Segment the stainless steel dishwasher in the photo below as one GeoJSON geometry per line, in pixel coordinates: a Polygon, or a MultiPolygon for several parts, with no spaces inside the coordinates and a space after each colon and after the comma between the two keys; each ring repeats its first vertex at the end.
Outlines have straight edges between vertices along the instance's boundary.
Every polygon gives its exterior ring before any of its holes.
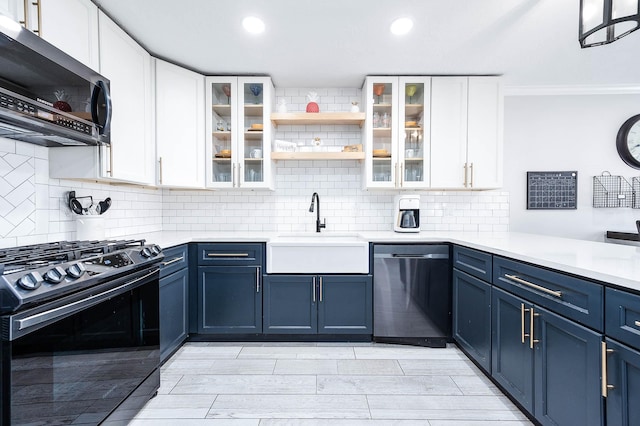
{"type": "Polygon", "coordinates": [[[450,249],[448,245],[438,244],[374,244],[373,280],[374,294],[373,340],[377,342],[408,344],[432,347],[445,347],[451,336],[451,280],[450,249]]]}

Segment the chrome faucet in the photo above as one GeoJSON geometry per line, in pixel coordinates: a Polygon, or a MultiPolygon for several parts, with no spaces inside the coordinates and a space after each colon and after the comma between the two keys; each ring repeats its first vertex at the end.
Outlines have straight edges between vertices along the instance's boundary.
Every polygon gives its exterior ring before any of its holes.
{"type": "Polygon", "coordinates": [[[314,211],[314,199],[318,201],[317,202],[318,206],[316,211],[317,215],[316,224],[316,232],[320,232],[322,228],[326,228],[326,218],[324,219],[324,223],[321,223],[320,218],[320,200],[319,196],[317,192],[314,192],[312,195],[311,204],[309,209],[309,213],[314,211]]]}

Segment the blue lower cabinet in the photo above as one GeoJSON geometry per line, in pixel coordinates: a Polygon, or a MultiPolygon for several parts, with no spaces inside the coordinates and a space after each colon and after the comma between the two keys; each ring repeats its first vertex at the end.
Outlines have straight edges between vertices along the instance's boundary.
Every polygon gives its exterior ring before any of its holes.
{"type": "Polygon", "coordinates": [[[266,275],[264,279],[263,309],[264,307],[263,330],[264,334],[317,334],[317,285],[315,276],[285,275],[266,275]]]}
{"type": "Polygon", "coordinates": [[[454,269],[453,274],[453,294],[452,298],[453,336],[460,347],[487,372],[491,372],[491,285],[479,279],[464,272],[454,269]]]}
{"type": "Polygon", "coordinates": [[[531,347],[529,339],[530,321],[530,309],[532,305],[520,298],[494,287],[492,291],[492,366],[491,375],[505,390],[529,412],[533,413],[533,399],[534,395],[533,382],[534,367],[533,362],[534,351],[531,347]]]}
{"type": "Polygon", "coordinates": [[[160,309],[160,356],[162,362],[175,351],[185,341],[188,336],[188,268],[183,269],[160,279],[159,289],[160,309]]]}
{"type": "Polygon", "coordinates": [[[601,425],[603,421],[603,403],[600,393],[601,347],[602,335],[576,323],[502,290],[494,287],[492,301],[493,309],[492,376],[516,400],[543,425],[601,425]]]}
{"type": "Polygon", "coordinates": [[[372,334],[373,311],[372,298],[372,277],[367,275],[267,275],[264,278],[264,291],[263,302],[264,312],[263,333],[268,334],[372,334]]]}
{"type": "Polygon", "coordinates": [[[372,276],[329,276],[318,276],[318,332],[324,334],[372,334],[373,326],[372,276]]]}
{"type": "Polygon", "coordinates": [[[640,393],[640,352],[610,339],[606,339],[607,359],[607,384],[611,387],[607,389],[606,406],[607,425],[625,426],[640,425],[640,405],[637,400],[640,393]]]}
{"type": "Polygon", "coordinates": [[[262,277],[258,266],[211,266],[211,267],[198,267],[198,334],[253,334],[262,332],[262,277]]]}
{"type": "Polygon", "coordinates": [[[542,425],[601,425],[603,420],[603,402],[601,396],[600,376],[601,372],[601,349],[602,335],[535,305],[534,309],[535,375],[535,417],[542,425]]]}

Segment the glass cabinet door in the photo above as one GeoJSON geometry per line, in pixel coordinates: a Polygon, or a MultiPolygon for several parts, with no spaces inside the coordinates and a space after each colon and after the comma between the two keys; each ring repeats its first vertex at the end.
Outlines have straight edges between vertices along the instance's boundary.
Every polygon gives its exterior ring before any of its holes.
{"type": "Polygon", "coordinates": [[[428,187],[429,183],[430,146],[429,142],[430,94],[430,77],[400,77],[398,94],[399,102],[399,121],[398,126],[399,132],[398,155],[400,159],[400,187],[428,187]]]}
{"type": "Polygon", "coordinates": [[[237,138],[236,131],[237,111],[237,96],[235,96],[237,84],[237,78],[229,78],[207,77],[208,103],[211,109],[211,117],[208,121],[208,130],[211,135],[211,145],[208,149],[211,167],[207,177],[208,186],[217,187],[234,187],[234,175],[235,169],[232,159],[233,151],[237,138]]]}
{"type": "Polygon", "coordinates": [[[207,121],[207,131],[211,136],[208,148],[211,165],[208,171],[207,186],[215,188],[272,188],[273,184],[271,160],[271,149],[272,127],[270,119],[273,100],[273,87],[269,77],[207,77],[207,103],[211,108],[211,116],[207,121]]]}
{"type": "Polygon", "coordinates": [[[237,160],[239,164],[239,183],[240,187],[262,188],[271,186],[271,165],[270,158],[272,127],[270,119],[273,99],[273,87],[269,77],[247,77],[238,79],[239,99],[241,103],[239,111],[239,139],[237,160]]]}
{"type": "Polygon", "coordinates": [[[394,130],[398,119],[397,90],[397,77],[368,77],[365,84],[367,115],[366,129],[367,135],[367,159],[368,163],[366,181],[367,187],[392,188],[397,185],[398,173],[398,167],[396,150],[397,140],[397,134],[394,130]]]}

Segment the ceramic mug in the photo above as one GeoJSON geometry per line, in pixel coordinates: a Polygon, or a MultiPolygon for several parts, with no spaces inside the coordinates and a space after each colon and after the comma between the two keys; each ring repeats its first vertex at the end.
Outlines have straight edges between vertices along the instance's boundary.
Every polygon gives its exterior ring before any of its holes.
{"type": "Polygon", "coordinates": [[[262,158],[262,149],[255,148],[257,149],[252,149],[250,152],[250,158],[255,158],[257,159],[262,158]]]}

